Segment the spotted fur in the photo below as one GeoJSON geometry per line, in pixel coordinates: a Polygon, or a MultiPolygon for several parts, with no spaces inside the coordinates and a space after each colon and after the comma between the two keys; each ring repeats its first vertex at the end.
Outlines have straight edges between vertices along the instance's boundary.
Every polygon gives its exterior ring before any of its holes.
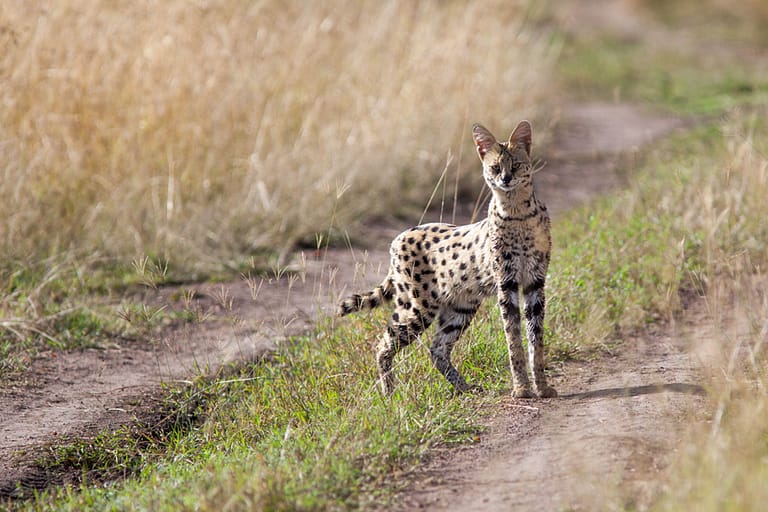
{"type": "Polygon", "coordinates": [[[437,322],[430,350],[432,362],[459,393],[480,388],[468,384],[451,362],[451,352],[456,342],[469,325],[484,298],[496,293],[503,321],[514,385],[514,397],[535,397],[528,375],[521,337],[519,296],[522,291],[528,341],[528,353],[535,387],[541,397],[556,397],[556,391],[546,383],[543,349],[543,324],[545,308],[545,280],[551,251],[550,222],[546,207],[535,197],[532,180],[530,122],[521,121],[506,142],[498,142],[488,130],[476,123],[472,131],[475,145],[483,166],[483,175],[492,192],[487,218],[470,225],[458,226],[442,223],[430,223],[411,228],[394,239],[390,248],[391,262],[388,274],[381,284],[368,293],[353,295],[339,303],[338,315],[342,316],[357,311],[376,307],[387,301],[395,301],[395,307],[389,323],[378,344],[377,361],[381,385],[385,394],[390,394],[394,389],[393,360],[397,352],[411,343],[433,323],[437,322]]]}

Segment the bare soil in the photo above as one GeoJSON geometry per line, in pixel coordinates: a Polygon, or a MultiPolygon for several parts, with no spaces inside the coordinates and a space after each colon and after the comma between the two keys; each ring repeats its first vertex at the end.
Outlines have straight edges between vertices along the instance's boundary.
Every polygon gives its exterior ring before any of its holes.
{"type": "MultiPolygon", "coordinates": [[[[65,353],[49,352],[33,362],[23,382],[0,392],[0,497],[18,495],[18,488],[39,489],[52,484],[78,480],[80,474],[47,473],[35,462],[47,448],[69,439],[85,439],[152,414],[157,407],[161,383],[180,383],[197,375],[214,373],[229,363],[257,359],[275,349],[287,337],[307,331],[322,314],[330,313],[338,297],[350,289],[370,286],[382,278],[386,270],[388,240],[405,226],[373,225],[367,249],[337,249],[300,253],[282,276],[185,287],[194,297],[185,305],[182,289],[170,288],[148,293],[144,300],[153,305],[197,310],[200,322],[165,326],[156,332],[151,343],[115,340],[112,348],[65,353]]],[[[652,485],[654,471],[662,466],[679,433],[679,418],[699,403],[694,364],[668,336],[658,335],[626,344],[627,350],[614,359],[564,367],[554,378],[562,399],[525,403],[509,400],[489,416],[487,432],[476,446],[438,455],[418,475],[402,502],[411,506],[462,509],[534,505],[542,500],[556,508],[562,504],[576,505],[581,494],[590,496],[608,481],[620,481],[640,490],[632,495],[642,500],[644,485],[652,485]]],[[[625,169],[644,146],[684,124],[679,119],[631,105],[598,103],[564,107],[543,171],[537,175],[537,190],[555,216],[623,183],[625,169]]]]}
{"type": "Polygon", "coordinates": [[[699,323],[691,320],[678,327],[669,326],[661,332],[650,332],[626,341],[616,355],[591,362],[566,364],[553,381],[560,393],[557,399],[534,401],[506,399],[487,418],[485,431],[476,444],[435,454],[432,459],[412,475],[413,480],[397,500],[402,509],[457,510],[521,510],[645,510],[664,489],[664,470],[673,459],[691,418],[704,417],[709,409],[703,388],[697,383],[705,381],[700,373],[701,357],[689,351],[689,341],[695,338],[699,323]]]}

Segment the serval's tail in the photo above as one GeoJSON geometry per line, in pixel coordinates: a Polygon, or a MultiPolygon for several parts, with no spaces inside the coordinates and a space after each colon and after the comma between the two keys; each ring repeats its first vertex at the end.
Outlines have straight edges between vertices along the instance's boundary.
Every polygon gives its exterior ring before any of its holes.
{"type": "Polygon", "coordinates": [[[341,317],[354,312],[376,308],[383,303],[391,300],[394,294],[395,289],[394,282],[389,274],[381,284],[376,287],[371,291],[363,294],[353,294],[340,302],[337,309],[337,315],[341,317]]]}

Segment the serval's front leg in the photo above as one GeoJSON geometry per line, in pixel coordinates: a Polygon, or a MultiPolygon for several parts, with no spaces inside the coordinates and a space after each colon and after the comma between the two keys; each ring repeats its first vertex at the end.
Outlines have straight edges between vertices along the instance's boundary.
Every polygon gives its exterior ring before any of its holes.
{"type": "Polygon", "coordinates": [[[545,398],[556,397],[557,393],[555,389],[547,385],[544,366],[543,325],[545,313],[545,304],[544,281],[543,279],[524,289],[524,309],[525,313],[530,365],[532,369],[536,388],[540,397],[545,398]]]}
{"type": "Polygon", "coordinates": [[[513,396],[517,398],[533,398],[537,395],[532,392],[526,366],[521,336],[519,300],[519,288],[516,282],[509,280],[498,284],[498,301],[503,322],[505,335],[508,346],[510,365],[513,377],[513,396]]]}

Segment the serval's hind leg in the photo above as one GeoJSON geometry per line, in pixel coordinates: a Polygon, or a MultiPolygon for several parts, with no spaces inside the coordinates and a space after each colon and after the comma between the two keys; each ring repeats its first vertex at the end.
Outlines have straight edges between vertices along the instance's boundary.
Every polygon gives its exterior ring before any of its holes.
{"type": "Polygon", "coordinates": [[[476,305],[462,307],[446,306],[440,310],[435,335],[430,350],[431,357],[433,364],[451,384],[457,392],[461,393],[469,391],[481,391],[481,387],[474,385],[469,385],[461,374],[451,362],[451,353],[456,342],[469,325],[477,309],[476,305]]]}
{"type": "Polygon", "coordinates": [[[382,391],[386,395],[391,395],[394,389],[393,361],[395,356],[401,349],[410,344],[428,328],[434,318],[434,314],[421,314],[417,308],[408,310],[398,310],[394,312],[385,332],[379,340],[377,348],[377,364],[382,391]]]}

